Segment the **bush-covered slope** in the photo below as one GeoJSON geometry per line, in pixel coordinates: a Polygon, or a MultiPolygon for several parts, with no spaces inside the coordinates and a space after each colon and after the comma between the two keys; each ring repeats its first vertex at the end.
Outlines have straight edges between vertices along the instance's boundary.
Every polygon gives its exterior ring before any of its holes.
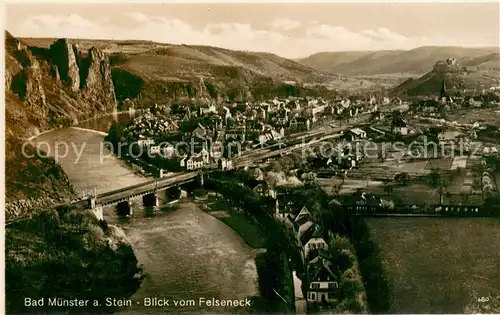
{"type": "Polygon", "coordinates": [[[36,313],[74,312],[99,313],[117,310],[105,305],[105,298],[127,299],[138,288],[141,278],[141,271],[137,266],[137,262],[132,249],[120,231],[112,226],[107,226],[103,221],[99,222],[90,212],[61,206],[58,210],[44,211],[32,219],[19,221],[11,224],[6,228],[6,259],[5,263],[6,303],[7,313],[33,313],[35,308],[25,307],[23,300],[27,297],[38,300],[44,298],[44,307],[36,307],[36,313]],[[88,307],[49,307],[48,298],[91,300],[88,307]],[[101,306],[97,307],[92,303],[94,299],[99,301],[101,306]]]}

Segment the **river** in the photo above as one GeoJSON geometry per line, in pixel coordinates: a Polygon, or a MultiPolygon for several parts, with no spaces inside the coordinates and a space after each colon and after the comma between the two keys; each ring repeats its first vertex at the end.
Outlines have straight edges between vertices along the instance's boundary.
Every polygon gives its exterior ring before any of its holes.
{"type": "MultiPolygon", "coordinates": [[[[246,245],[235,232],[219,220],[204,212],[193,201],[183,201],[176,210],[171,212],[158,212],[153,216],[144,216],[145,212],[139,201],[133,201],[134,215],[129,221],[118,220],[112,207],[104,208],[104,216],[109,223],[118,225],[123,229],[133,247],[139,262],[146,272],[146,277],[140,289],[131,298],[134,304],[123,311],[127,313],[190,312],[235,312],[240,310],[230,308],[210,307],[198,304],[199,298],[238,299],[258,295],[257,273],[254,261],[257,252],[246,245]],[[146,307],[142,306],[144,298],[170,299],[170,307],[146,307]],[[196,304],[180,308],[173,306],[173,300],[194,300],[196,304]]],[[[58,146],[58,160],[76,189],[82,191],[101,193],[144,182],[149,179],[139,174],[128,164],[109,154],[108,149],[102,145],[105,133],[113,121],[124,122],[131,119],[128,114],[119,114],[88,121],[76,126],[84,129],[65,128],[43,134],[32,140],[53,157],[58,146]]]]}

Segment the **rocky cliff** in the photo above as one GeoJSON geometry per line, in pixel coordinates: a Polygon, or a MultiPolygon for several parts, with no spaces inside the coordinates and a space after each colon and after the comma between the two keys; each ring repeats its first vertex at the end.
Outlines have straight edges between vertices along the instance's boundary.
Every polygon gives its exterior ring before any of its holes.
{"type": "Polygon", "coordinates": [[[6,140],[5,144],[6,160],[6,182],[7,202],[23,201],[22,206],[14,204],[9,214],[15,216],[20,212],[29,212],[32,206],[39,207],[38,199],[60,202],[72,196],[73,191],[62,169],[52,160],[34,156],[30,158],[21,154],[22,140],[35,135],[44,130],[61,127],[105,113],[110,113],[116,109],[116,101],[109,57],[99,49],[80,50],[77,45],[62,38],[45,47],[30,46],[6,32],[5,37],[6,66],[5,77],[6,103],[6,140]]]}
{"type": "Polygon", "coordinates": [[[71,44],[67,39],[59,39],[47,48],[31,47],[6,32],[6,71],[5,75],[6,85],[6,126],[7,136],[24,138],[32,135],[37,131],[63,126],[81,120],[91,118],[95,115],[110,112],[116,109],[116,100],[110,65],[108,56],[97,48],[91,48],[86,51],[81,51],[76,44],[71,44]]]}

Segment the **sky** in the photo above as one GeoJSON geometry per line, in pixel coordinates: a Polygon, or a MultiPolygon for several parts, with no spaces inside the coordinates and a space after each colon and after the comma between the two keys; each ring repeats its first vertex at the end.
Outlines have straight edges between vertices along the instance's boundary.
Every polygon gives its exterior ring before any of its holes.
{"type": "Polygon", "coordinates": [[[31,3],[6,4],[6,29],[17,37],[57,37],[99,39],[134,39],[151,40],[164,43],[208,45],[231,49],[270,52],[289,58],[302,58],[317,52],[338,51],[408,49],[424,46],[462,46],[466,47],[499,46],[500,2],[480,3],[385,3],[227,3],[168,3],[78,3],[74,4],[60,3],[43,4],[31,3]]]}

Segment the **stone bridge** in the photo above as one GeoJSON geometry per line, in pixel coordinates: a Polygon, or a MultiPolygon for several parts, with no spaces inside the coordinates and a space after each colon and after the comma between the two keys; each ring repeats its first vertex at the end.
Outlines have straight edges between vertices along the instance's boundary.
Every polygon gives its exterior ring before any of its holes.
{"type": "Polygon", "coordinates": [[[159,198],[158,194],[163,191],[166,191],[167,197],[179,198],[181,192],[179,188],[175,194],[170,191],[172,188],[179,187],[187,183],[196,182],[202,187],[204,183],[204,174],[201,172],[185,172],[179,174],[149,181],[139,184],[100,194],[90,197],[83,206],[92,210],[98,219],[103,220],[103,209],[105,206],[116,205],[118,215],[133,215],[133,211],[130,205],[130,200],[134,198],[142,197],[144,206],[149,207],[157,207],[159,202],[159,198]]]}

